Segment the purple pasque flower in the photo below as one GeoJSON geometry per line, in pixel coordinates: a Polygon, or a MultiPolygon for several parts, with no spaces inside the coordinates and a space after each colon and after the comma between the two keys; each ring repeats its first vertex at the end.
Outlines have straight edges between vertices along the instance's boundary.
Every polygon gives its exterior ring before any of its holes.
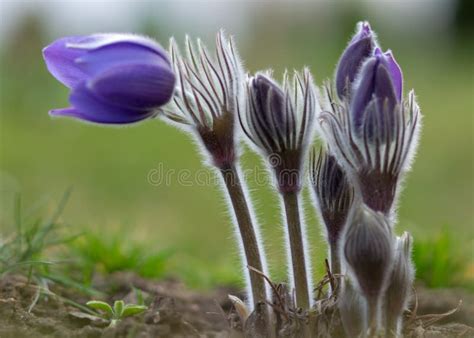
{"type": "Polygon", "coordinates": [[[391,133],[388,129],[393,128],[395,116],[400,111],[396,108],[401,102],[402,98],[403,80],[402,71],[393,56],[391,50],[384,53],[377,47],[372,56],[366,59],[358,76],[352,90],[353,95],[350,101],[351,116],[357,130],[362,134],[361,129],[366,119],[373,120],[367,128],[371,138],[377,127],[380,133],[391,133]]]}
{"type": "Polygon", "coordinates": [[[393,215],[402,177],[408,172],[415,153],[419,137],[421,113],[413,91],[403,97],[403,78],[401,70],[390,51],[384,53],[376,46],[369,57],[365,58],[351,86],[350,95],[341,97],[332,90],[338,90],[337,86],[326,85],[321,102],[323,107],[318,120],[325,139],[333,153],[360,193],[365,204],[375,211],[379,211],[387,215],[393,215]]]}
{"type": "Polygon", "coordinates": [[[43,55],[48,69],[55,78],[72,90],[69,99],[71,107],[51,110],[50,114],[54,116],[68,116],[91,122],[107,124],[122,124],[136,122],[147,118],[155,114],[157,108],[167,103],[173,95],[175,79],[167,54],[158,43],[148,38],[136,35],[107,33],[84,36],[77,36],[65,37],[57,40],[43,49],[43,55]]]}
{"type": "Polygon", "coordinates": [[[313,79],[308,69],[304,69],[302,73],[295,72],[291,80],[286,73],[281,86],[271,78],[271,73],[260,72],[247,80],[247,107],[239,111],[239,119],[242,129],[250,142],[267,160],[276,177],[278,188],[281,193],[299,192],[302,185],[301,181],[303,164],[306,158],[307,149],[312,139],[314,128],[314,122],[316,114],[319,109],[319,104],[317,98],[317,91],[313,83],[313,79]]]}
{"type": "Polygon", "coordinates": [[[357,31],[344,51],[338,63],[335,76],[335,82],[338,96],[342,99],[350,93],[352,83],[353,83],[359,70],[365,59],[371,56],[375,47],[377,45],[374,34],[368,22],[366,21],[362,21],[357,24],[357,31]]]}

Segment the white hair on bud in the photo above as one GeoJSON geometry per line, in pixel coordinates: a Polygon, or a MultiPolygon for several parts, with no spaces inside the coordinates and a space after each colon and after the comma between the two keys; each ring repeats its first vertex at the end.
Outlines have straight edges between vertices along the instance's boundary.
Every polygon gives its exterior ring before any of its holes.
{"type": "Polygon", "coordinates": [[[409,301],[412,286],[414,278],[414,267],[411,259],[412,245],[412,237],[406,232],[401,236],[396,238],[395,257],[389,285],[386,294],[385,300],[386,330],[398,338],[400,334],[402,326],[403,313],[407,308],[409,301]]]}
{"type": "MultiPolygon", "coordinates": [[[[379,204],[382,211],[392,219],[392,224],[395,223],[395,211],[403,179],[410,168],[417,148],[421,126],[421,114],[412,90],[407,98],[395,107],[395,118],[391,117],[391,113],[387,107],[381,110],[369,110],[363,122],[363,129],[358,131],[351,118],[348,100],[340,101],[336,99],[330,84],[326,84],[323,93],[323,109],[318,119],[321,133],[338,161],[352,179],[356,188],[365,196],[371,196],[372,191],[385,191],[385,195],[381,195],[379,204]],[[381,186],[380,181],[389,180],[381,186]],[[376,126],[375,130],[371,131],[370,126],[376,126]],[[394,126],[389,125],[391,120],[394,126]]],[[[365,197],[364,202],[373,208],[378,209],[368,201],[365,197]]]]}
{"type": "Polygon", "coordinates": [[[367,301],[368,309],[369,326],[373,329],[377,329],[381,323],[382,311],[382,303],[383,297],[388,286],[388,280],[392,270],[394,254],[393,244],[394,240],[388,218],[383,213],[373,211],[364,204],[354,203],[345,228],[341,248],[341,256],[344,262],[344,266],[355,288],[364,296],[367,301]]]}

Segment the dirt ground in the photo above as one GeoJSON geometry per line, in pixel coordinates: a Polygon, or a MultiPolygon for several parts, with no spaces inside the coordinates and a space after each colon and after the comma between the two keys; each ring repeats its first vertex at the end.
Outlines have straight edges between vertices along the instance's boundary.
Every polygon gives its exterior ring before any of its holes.
{"type": "MultiPolygon", "coordinates": [[[[221,288],[208,292],[191,291],[177,280],[167,280],[156,282],[143,279],[130,274],[120,273],[96,280],[94,284],[97,289],[113,297],[106,300],[110,303],[117,299],[123,299],[127,302],[136,302],[136,293],[132,287],[143,290],[150,307],[145,313],[122,320],[113,328],[109,328],[107,322],[92,319],[82,315],[80,310],[63,300],[70,299],[79,304],[84,304],[90,299],[72,290],[68,290],[52,285],[50,290],[61,297],[41,295],[33,308],[29,309],[37,294],[37,287],[23,276],[8,276],[0,280],[0,337],[10,338],[25,337],[91,337],[239,337],[243,336],[229,318],[236,318],[233,307],[228,297],[229,294],[240,296],[238,291],[228,288],[221,288]]],[[[474,326],[474,295],[462,290],[445,289],[431,290],[419,286],[417,290],[418,306],[417,313],[418,319],[414,320],[405,335],[409,337],[426,338],[449,337],[474,337],[474,331],[468,326],[474,326]],[[461,299],[462,304],[456,313],[435,322],[439,317],[421,315],[445,313],[457,307],[461,299]]]]}

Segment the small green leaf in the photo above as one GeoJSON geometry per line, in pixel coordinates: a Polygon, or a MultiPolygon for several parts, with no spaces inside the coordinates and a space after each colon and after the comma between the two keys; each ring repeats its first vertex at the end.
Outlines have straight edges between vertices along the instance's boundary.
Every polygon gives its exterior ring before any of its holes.
{"type": "Polygon", "coordinates": [[[114,316],[114,312],[109,304],[106,303],[106,302],[94,300],[91,300],[86,303],[87,306],[96,310],[99,310],[104,312],[105,313],[107,317],[111,318],[114,316]]]}
{"type": "Polygon", "coordinates": [[[122,317],[122,315],[124,308],[124,301],[122,300],[118,300],[114,302],[114,317],[118,319],[122,317]]]}
{"type": "Polygon", "coordinates": [[[147,310],[148,308],[148,307],[143,305],[127,304],[124,309],[122,314],[122,318],[129,317],[143,312],[147,310]]]}

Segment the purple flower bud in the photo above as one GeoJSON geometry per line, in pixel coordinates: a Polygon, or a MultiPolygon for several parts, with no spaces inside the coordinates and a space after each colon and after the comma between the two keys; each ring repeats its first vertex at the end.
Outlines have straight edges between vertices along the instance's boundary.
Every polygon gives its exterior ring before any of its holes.
{"type": "Polygon", "coordinates": [[[355,127],[359,134],[363,133],[362,129],[366,128],[370,139],[375,133],[384,134],[389,134],[393,128],[396,111],[396,106],[400,104],[402,99],[402,73],[391,52],[382,53],[380,49],[376,48],[373,56],[367,59],[363,66],[353,86],[353,96],[351,100],[350,107],[352,117],[355,127]]]}
{"type": "Polygon", "coordinates": [[[371,56],[376,45],[374,35],[368,22],[364,21],[365,22],[359,22],[357,26],[357,31],[351,40],[340,58],[336,71],[336,87],[338,96],[341,98],[348,96],[349,92],[359,70],[365,59],[371,56]]]}
{"type": "Polygon", "coordinates": [[[247,109],[239,110],[239,120],[243,130],[248,138],[268,160],[269,164],[274,172],[277,180],[278,188],[281,193],[290,192],[297,192],[301,189],[302,165],[305,159],[306,150],[310,143],[314,127],[313,123],[318,106],[316,91],[309,71],[305,70],[301,76],[296,71],[291,82],[285,74],[282,86],[273,81],[268,74],[260,73],[248,80],[247,87],[248,92],[247,109]]]}
{"type": "Polygon", "coordinates": [[[354,197],[354,189],[350,183],[344,171],[337,162],[335,157],[322,149],[317,159],[313,155],[311,168],[312,174],[311,180],[316,204],[319,215],[326,228],[326,236],[329,244],[331,267],[332,273],[340,273],[340,267],[339,250],[340,240],[354,197]]]}
{"type": "Polygon", "coordinates": [[[136,122],[152,116],[157,108],[167,103],[171,98],[174,90],[175,78],[167,54],[158,43],[148,38],[127,34],[113,34],[96,34],[88,36],[79,36],[67,37],[59,39],[43,49],[43,55],[48,69],[55,78],[71,89],[70,102],[73,107],[51,110],[50,115],[69,116],[92,122],[108,124],[119,124],[136,122]]]}
{"type": "Polygon", "coordinates": [[[369,319],[370,327],[374,330],[380,323],[380,308],[383,294],[386,289],[389,276],[393,260],[393,240],[390,226],[386,217],[381,213],[372,210],[364,205],[358,208],[356,207],[348,220],[347,229],[344,240],[343,249],[345,259],[355,280],[366,300],[368,305],[369,319]]]}

